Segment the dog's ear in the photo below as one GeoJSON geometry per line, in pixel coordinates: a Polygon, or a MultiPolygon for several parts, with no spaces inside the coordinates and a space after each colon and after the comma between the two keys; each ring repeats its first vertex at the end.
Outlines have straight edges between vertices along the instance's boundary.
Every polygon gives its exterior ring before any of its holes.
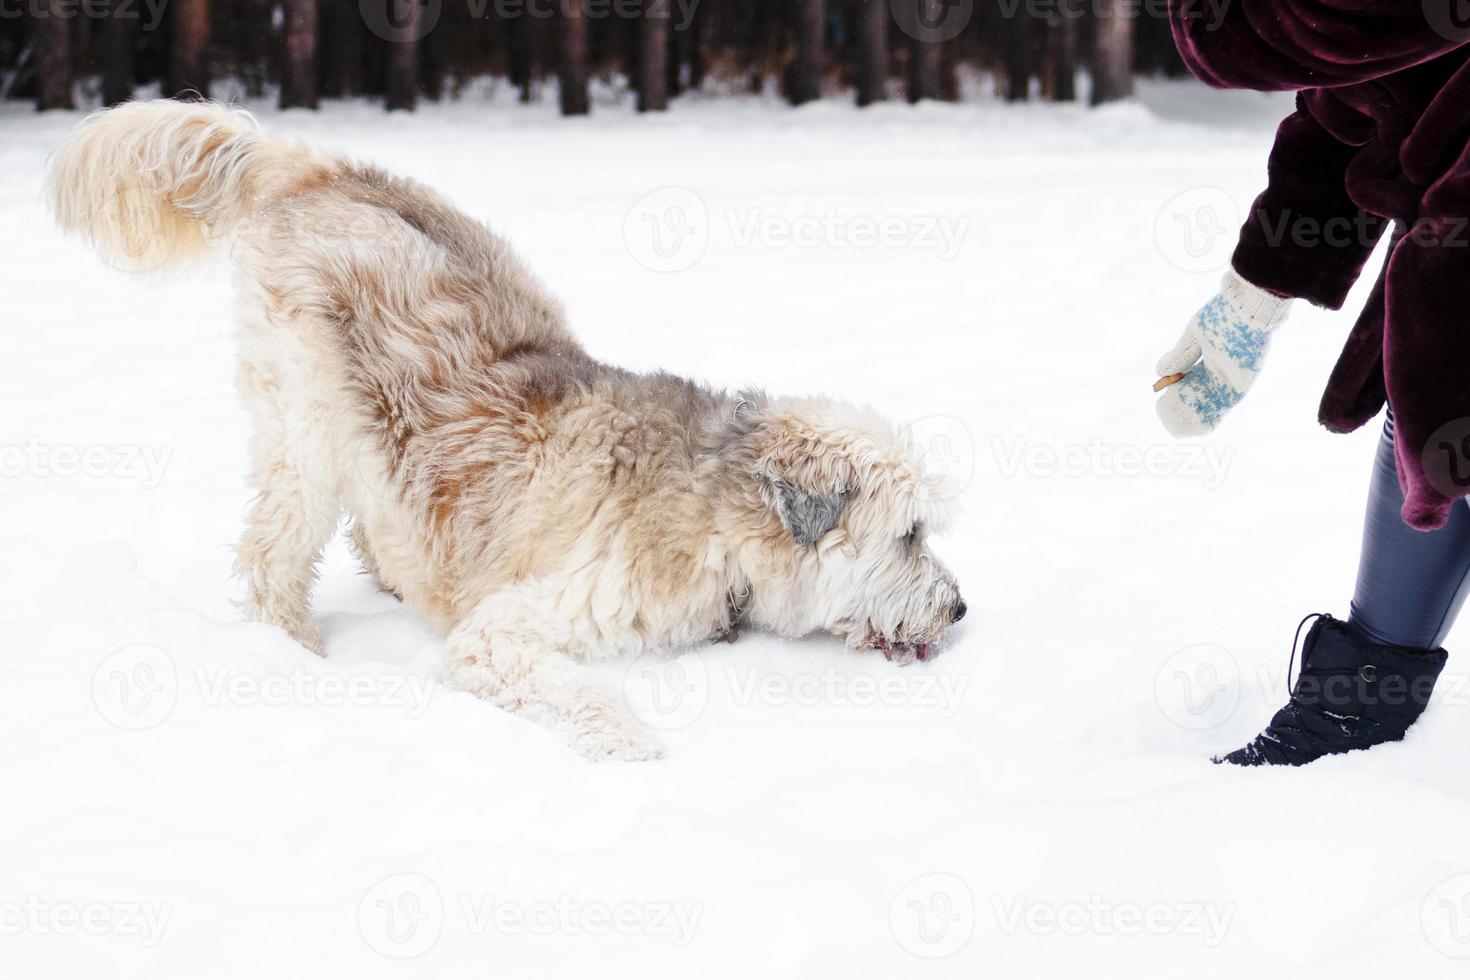
{"type": "Polygon", "coordinates": [[[757,469],[763,497],[798,544],[810,545],[824,537],[836,526],[853,492],[856,478],[852,462],[837,440],[820,438],[805,425],[787,418],[771,426],[757,469]]]}
{"type": "Polygon", "coordinates": [[[776,477],[773,481],[776,510],[783,524],[799,545],[810,545],[822,538],[837,524],[851,491],[843,489],[833,493],[812,493],[803,491],[776,477]]]}

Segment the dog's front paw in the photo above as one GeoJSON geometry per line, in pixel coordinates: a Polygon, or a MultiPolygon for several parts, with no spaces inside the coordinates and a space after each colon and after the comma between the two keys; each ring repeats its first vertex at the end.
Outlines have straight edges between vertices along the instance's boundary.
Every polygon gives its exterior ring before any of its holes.
{"type": "Polygon", "coordinates": [[[587,702],[573,717],[572,747],[580,754],[592,760],[650,761],[663,758],[666,753],[665,745],[657,732],[620,706],[601,699],[587,702]]]}

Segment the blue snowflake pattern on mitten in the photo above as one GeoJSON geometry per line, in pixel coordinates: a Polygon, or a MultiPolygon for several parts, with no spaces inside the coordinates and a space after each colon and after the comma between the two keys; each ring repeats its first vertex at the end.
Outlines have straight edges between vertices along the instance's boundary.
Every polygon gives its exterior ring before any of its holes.
{"type": "Polygon", "coordinates": [[[1201,420],[1206,426],[1212,429],[1217,425],[1226,413],[1243,399],[1245,393],[1225,383],[1213,373],[1198,366],[1189,371],[1177,386],[1180,398],[1201,420]]]}
{"type": "Polygon", "coordinates": [[[1201,335],[1208,344],[1244,368],[1253,372],[1257,371],[1268,347],[1271,331],[1267,329],[1255,328],[1238,318],[1228,301],[1222,296],[1215,296],[1197,315],[1201,335]]]}

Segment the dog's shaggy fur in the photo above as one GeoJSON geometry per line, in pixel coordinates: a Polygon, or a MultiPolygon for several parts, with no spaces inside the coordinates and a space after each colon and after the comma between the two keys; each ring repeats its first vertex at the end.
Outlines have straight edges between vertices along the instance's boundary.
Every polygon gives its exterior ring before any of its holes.
{"type": "Polygon", "coordinates": [[[210,104],[131,103],[90,118],[58,152],[49,175],[49,200],[62,227],[88,236],[110,259],[152,269],[174,264],[226,235],[233,240],[240,329],[239,390],[253,418],[252,479],[257,494],[237,553],[249,618],[280,626],[309,649],[322,647],[308,604],[319,556],[346,512],[355,551],[381,584],[447,632],[448,682],[515,711],[529,711],[568,729],[575,748],[592,757],[644,758],[659,755],[660,744],[619,698],[576,667],[575,660],[693,644],[746,623],[791,637],[829,629],[856,646],[921,657],[965,610],[953,578],[926,550],[923,532],[941,521],[948,493],[922,473],[917,453],[894,428],[866,411],[821,399],[791,400],[720,392],[665,374],[638,375],[600,363],[586,354],[565,325],[560,308],[500,239],[423,186],[262,133],[245,113],[210,104]]]}

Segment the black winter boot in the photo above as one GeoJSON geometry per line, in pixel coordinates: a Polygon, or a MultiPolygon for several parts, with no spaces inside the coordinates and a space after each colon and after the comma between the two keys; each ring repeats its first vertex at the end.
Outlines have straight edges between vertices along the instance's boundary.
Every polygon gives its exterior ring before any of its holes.
{"type": "MultiPolygon", "coordinates": [[[[1449,656],[1443,648],[1430,651],[1373,644],[1330,615],[1318,614],[1303,647],[1303,666],[1287,705],[1277,712],[1266,729],[1245,746],[1211,761],[1244,766],[1267,765],[1304,765],[1321,757],[1400,740],[1427,705],[1438,677],[1449,656]]],[[[1309,615],[1297,629],[1298,640],[1303,626],[1314,617],[1309,615]]]]}

